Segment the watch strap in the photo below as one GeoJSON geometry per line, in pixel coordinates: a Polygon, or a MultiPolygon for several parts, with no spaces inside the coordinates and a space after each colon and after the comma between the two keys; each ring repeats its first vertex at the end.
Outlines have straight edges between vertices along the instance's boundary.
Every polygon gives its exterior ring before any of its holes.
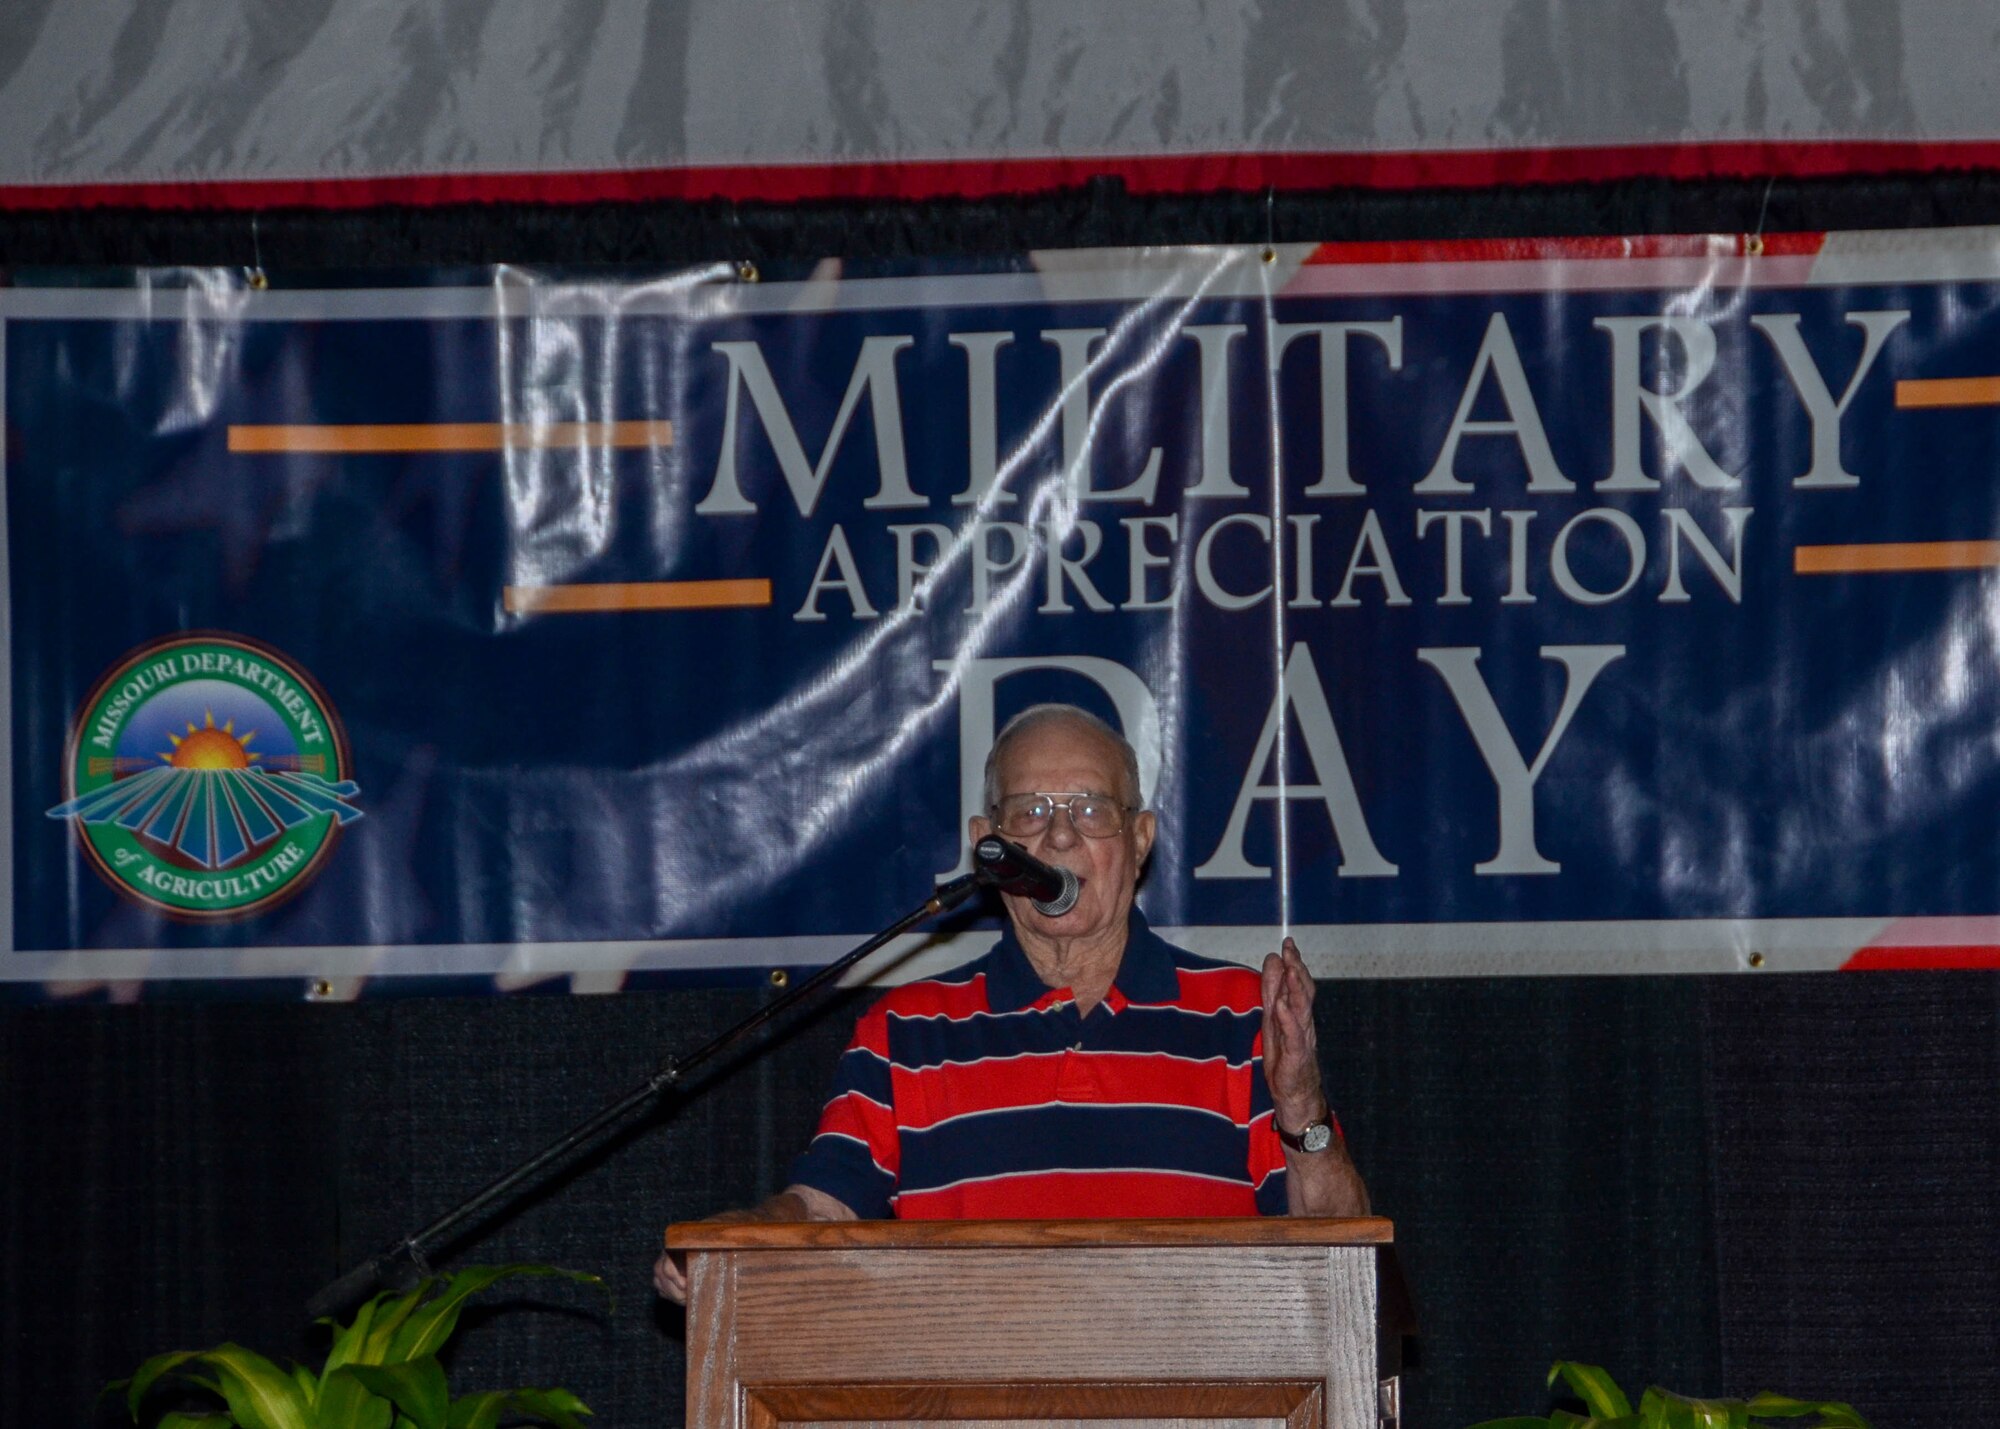
{"type": "Polygon", "coordinates": [[[1287,1130],[1274,1111],[1272,1118],[1272,1126],[1282,1144],[1288,1149],[1308,1154],[1323,1151],[1331,1145],[1336,1135],[1330,1110],[1322,1113],[1309,1122],[1296,1133],[1287,1130]]]}

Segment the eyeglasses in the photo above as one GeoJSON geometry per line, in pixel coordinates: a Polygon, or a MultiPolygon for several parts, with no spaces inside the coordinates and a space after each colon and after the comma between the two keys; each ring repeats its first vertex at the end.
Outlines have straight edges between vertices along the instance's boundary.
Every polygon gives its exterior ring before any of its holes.
{"type": "Polygon", "coordinates": [[[1063,794],[1035,792],[1007,795],[993,807],[992,817],[1000,832],[1012,838],[1023,839],[1038,835],[1049,826],[1057,809],[1066,811],[1076,832],[1091,838],[1109,838],[1122,832],[1128,808],[1109,796],[1079,793],[1063,794]]]}

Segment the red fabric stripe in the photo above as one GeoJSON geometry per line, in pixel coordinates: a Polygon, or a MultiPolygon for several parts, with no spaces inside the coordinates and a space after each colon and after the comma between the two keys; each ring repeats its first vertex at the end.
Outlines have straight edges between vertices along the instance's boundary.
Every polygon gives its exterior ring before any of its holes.
{"type": "Polygon", "coordinates": [[[1248,1174],[1253,1187],[1262,1184],[1271,1173],[1286,1167],[1284,1146],[1276,1134],[1273,1114],[1267,1114],[1251,1125],[1247,1163],[1248,1174]]]}
{"type": "Polygon", "coordinates": [[[1861,948],[1843,964],[1843,970],[2000,969],[2000,946],[1886,946],[1861,948]]]}
{"type": "Polygon", "coordinates": [[[1764,234],[1764,257],[1783,257],[1810,256],[1818,254],[1825,244],[1825,234],[1817,232],[1764,234]]]}
{"type": "MultiPolygon", "coordinates": [[[[1267,1113],[1251,1124],[1250,1129],[1247,1168],[1253,1188],[1262,1185],[1270,1172],[1285,1165],[1285,1149],[1275,1130],[1275,1113],[1267,1113]]],[[[1253,1041],[1253,1052],[1261,1064],[1263,1033],[1261,1027],[1253,1041]]]]}
{"type": "Polygon", "coordinates": [[[818,1131],[851,1137],[866,1143],[878,1165],[893,1176],[899,1172],[900,1143],[893,1113],[861,1097],[846,1093],[823,1108],[818,1131]]]}
{"type": "Polygon", "coordinates": [[[1060,1102],[1079,1104],[1152,1104],[1185,1106],[1216,1111],[1242,1126],[1249,1118],[1252,1067],[1247,1064],[1220,1074],[1215,1064],[1159,1054],[1120,1054],[1085,1051],[1029,1056],[894,1072],[897,1107],[905,1129],[922,1130],[959,1115],[1012,1108],[1038,1107],[1060,1102]],[[1218,1083],[1226,1077],[1228,1106],[1213,1105],[1218,1083]]]}
{"type": "Polygon", "coordinates": [[[1181,995],[1176,1005],[1184,1010],[1199,1013],[1226,1011],[1238,1013],[1260,1012],[1262,1007],[1261,978],[1257,972],[1245,967],[1231,966],[1212,970],[1178,969],[1181,995]]]}
{"type": "Polygon", "coordinates": [[[873,1053],[888,1062],[890,1053],[885,1012],[886,999],[866,1010],[857,1021],[854,1035],[849,1044],[849,1051],[859,1047],[873,1053]]]}
{"type": "MultiPolygon", "coordinates": [[[[1336,243],[1320,244],[1306,261],[1310,265],[1406,264],[1428,262],[1488,262],[1727,257],[1742,257],[1751,243],[1747,235],[1700,234],[1540,239],[1488,239],[1336,243]]],[[[1764,256],[1811,256],[1822,248],[1825,235],[1818,233],[1764,235],[1757,240],[1764,256]]]]}
{"type": "Polygon", "coordinates": [[[248,210],[285,208],[348,209],[382,206],[509,202],[551,204],[672,200],[791,202],[836,199],[914,200],[1023,194],[1077,186],[1099,177],[1118,177],[1135,193],[1361,188],[1383,190],[1616,181],[1637,178],[1817,177],[2000,167],[2000,141],[1739,141],[1364,153],[1247,153],[721,166],[556,172],[390,175],[372,177],[0,185],[0,208],[21,210],[99,207],[248,210]]]}
{"type": "Polygon", "coordinates": [[[897,1198],[896,1213],[902,1219],[978,1218],[983,1219],[1256,1216],[1258,1212],[1252,1188],[1162,1172],[1090,1172],[1036,1174],[968,1184],[941,1190],[906,1193],[897,1198]]]}
{"type": "Polygon", "coordinates": [[[962,983],[924,981],[907,984],[890,990],[876,1006],[882,1014],[904,1017],[942,1017],[958,1020],[990,1009],[982,973],[962,983]]]}

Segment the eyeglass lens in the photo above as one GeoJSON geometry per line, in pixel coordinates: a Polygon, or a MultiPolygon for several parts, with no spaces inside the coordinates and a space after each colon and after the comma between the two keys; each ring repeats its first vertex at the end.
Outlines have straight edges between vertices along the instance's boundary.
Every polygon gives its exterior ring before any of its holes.
{"type": "Polygon", "coordinates": [[[1108,797],[1079,794],[1064,796],[1031,793],[1007,796],[999,802],[996,822],[1002,832],[1014,837],[1027,837],[1039,833],[1048,826],[1057,808],[1066,810],[1078,832],[1088,837],[1109,837],[1122,831],[1124,811],[1116,800],[1108,797]]]}

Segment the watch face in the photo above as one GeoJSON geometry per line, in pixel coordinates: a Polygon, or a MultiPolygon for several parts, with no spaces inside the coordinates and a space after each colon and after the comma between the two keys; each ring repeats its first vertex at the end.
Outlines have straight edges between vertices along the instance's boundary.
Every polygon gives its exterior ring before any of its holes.
{"type": "Polygon", "coordinates": [[[1321,1152],[1330,1145],[1332,1137],[1331,1127],[1325,1122],[1310,1125],[1304,1129],[1300,1136],[1301,1148],[1307,1152],[1321,1152]]]}

